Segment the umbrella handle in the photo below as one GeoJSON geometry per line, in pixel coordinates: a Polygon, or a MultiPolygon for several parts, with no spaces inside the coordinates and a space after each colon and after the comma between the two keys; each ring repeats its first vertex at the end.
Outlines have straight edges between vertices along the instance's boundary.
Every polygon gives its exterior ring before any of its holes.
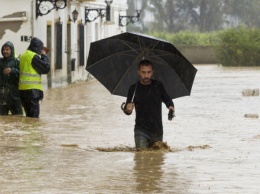
{"type": "Polygon", "coordinates": [[[124,112],[125,110],[125,104],[127,103],[123,102],[121,105],[121,108],[124,112]]]}
{"type": "Polygon", "coordinates": [[[121,108],[123,112],[127,115],[131,115],[131,113],[127,112],[126,108],[125,110],[125,104],[127,103],[124,102],[121,104],[121,108]]]}

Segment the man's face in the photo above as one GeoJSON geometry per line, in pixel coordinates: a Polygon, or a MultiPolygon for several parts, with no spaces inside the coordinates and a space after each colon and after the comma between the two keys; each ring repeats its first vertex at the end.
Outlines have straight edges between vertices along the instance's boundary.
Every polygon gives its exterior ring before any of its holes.
{"type": "Polygon", "coordinates": [[[11,50],[9,46],[4,46],[2,52],[2,53],[5,58],[9,58],[11,55],[11,50]]]}
{"type": "Polygon", "coordinates": [[[140,75],[140,80],[142,84],[146,85],[150,84],[152,76],[153,76],[154,71],[151,65],[147,66],[145,66],[141,65],[138,71],[139,77],[140,75]]]}

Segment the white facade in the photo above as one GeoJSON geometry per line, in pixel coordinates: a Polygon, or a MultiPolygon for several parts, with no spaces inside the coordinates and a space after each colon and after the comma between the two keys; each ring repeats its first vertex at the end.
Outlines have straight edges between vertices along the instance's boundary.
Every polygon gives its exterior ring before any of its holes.
{"type": "Polygon", "coordinates": [[[48,54],[50,59],[51,67],[51,72],[47,75],[43,75],[43,81],[46,88],[61,86],[79,80],[83,80],[87,79],[88,74],[85,70],[89,49],[90,43],[97,40],[121,33],[126,31],[126,27],[119,27],[119,14],[124,15],[126,14],[127,6],[127,0],[114,0],[110,7],[111,7],[111,16],[110,21],[106,21],[106,18],[99,17],[94,21],[85,23],[85,8],[92,9],[106,9],[106,4],[104,0],[58,0],[55,2],[61,2],[65,7],[61,9],[55,7],[52,0],[0,0],[0,48],[6,41],[10,41],[14,43],[16,54],[18,57],[28,48],[31,37],[36,37],[42,40],[45,46],[47,46],[50,50],[48,54]],[[75,22],[69,21],[72,16],[72,11],[76,9],[78,12],[78,17],[75,22]],[[37,12],[43,14],[49,10],[51,11],[45,15],[39,15],[36,18],[37,6],[40,6],[41,12],[37,12]],[[80,29],[83,34],[84,39],[79,39],[80,29]],[[59,30],[56,26],[57,22],[61,24],[59,30]],[[60,45],[60,51],[57,51],[57,45],[60,45]],[[57,63],[57,56],[60,56],[60,61],[57,63]],[[61,42],[57,42],[60,38],[61,42]],[[60,65],[55,64],[60,62],[60,65]]]}

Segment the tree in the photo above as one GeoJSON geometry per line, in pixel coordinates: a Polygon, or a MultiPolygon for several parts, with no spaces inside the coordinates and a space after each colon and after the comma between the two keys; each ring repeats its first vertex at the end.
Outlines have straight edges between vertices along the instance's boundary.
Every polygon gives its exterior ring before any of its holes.
{"type": "Polygon", "coordinates": [[[226,5],[227,8],[226,13],[234,20],[235,20],[237,25],[242,24],[249,27],[254,27],[259,28],[260,26],[260,16],[259,11],[260,13],[260,1],[258,0],[226,0],[225,2],[227,6],[226,5]]]}
{"type": "MultiPolygon", "coordinates": [[[[260,27],[260,0],[143,0],[143,7],[141,25],[137,26],[132,25],[127,28],[130,29],[134,29],[137,31],[155,31],[176,32],[188,30],[193,31],[205,32],[219,30],[229,27],[237,26],[242,23],[243,24],[250,27],[260,27]],[[147,22],[148,14],[153,18],[153,21],[147,22]]],[[[128,0],[132,6],[133,5],[133,1],[128,0]]]]}

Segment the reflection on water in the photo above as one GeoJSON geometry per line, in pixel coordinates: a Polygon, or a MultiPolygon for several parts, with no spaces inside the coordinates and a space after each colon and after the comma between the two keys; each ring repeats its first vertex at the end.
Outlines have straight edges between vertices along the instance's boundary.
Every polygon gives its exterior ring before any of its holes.
{"type": "Polygon", "coordinates": [[[164,153],[162,152],[136,152],[134,158],[135,165],[133,169],[134,170],[134,174],[136,177],[136,185],[137,183],[136,189],[137,191],[142,192],[160,193],[162,190],[160,183],[163,175],[162,165],[164,164],[164,153]]]}
{"type": "Polygon", "coordinates": [[[260,97],[256,95],[252,96],[243,95],[243,90],[260,88],[260,68],[230,68],[214,65],[207,65],[203,66],[195,66],[198,70],[194,83],[191,96],[175,99],[176,117],[171,121],[167,120],[168,110],[163,106],[164,140],[170,146],[171,150],[157,151],[145,151],[135,152],[134,147],[134,125],[135,115],[128,116],[122,113],[120,106],[125,99],[121,97],[112,95],[101,85],[95,80],[74,84],[67,87],[52,89],[45,92],[45,97],[41,104],[41,112],[40,119],[12,116],[0,116],[0,193],[123,193],[174,193],[178,194],[217,193],[259,193],[260,168],[259,164],[260,156],[260,126],[259,117],[251,115],[259,115],[260,97]]]}

